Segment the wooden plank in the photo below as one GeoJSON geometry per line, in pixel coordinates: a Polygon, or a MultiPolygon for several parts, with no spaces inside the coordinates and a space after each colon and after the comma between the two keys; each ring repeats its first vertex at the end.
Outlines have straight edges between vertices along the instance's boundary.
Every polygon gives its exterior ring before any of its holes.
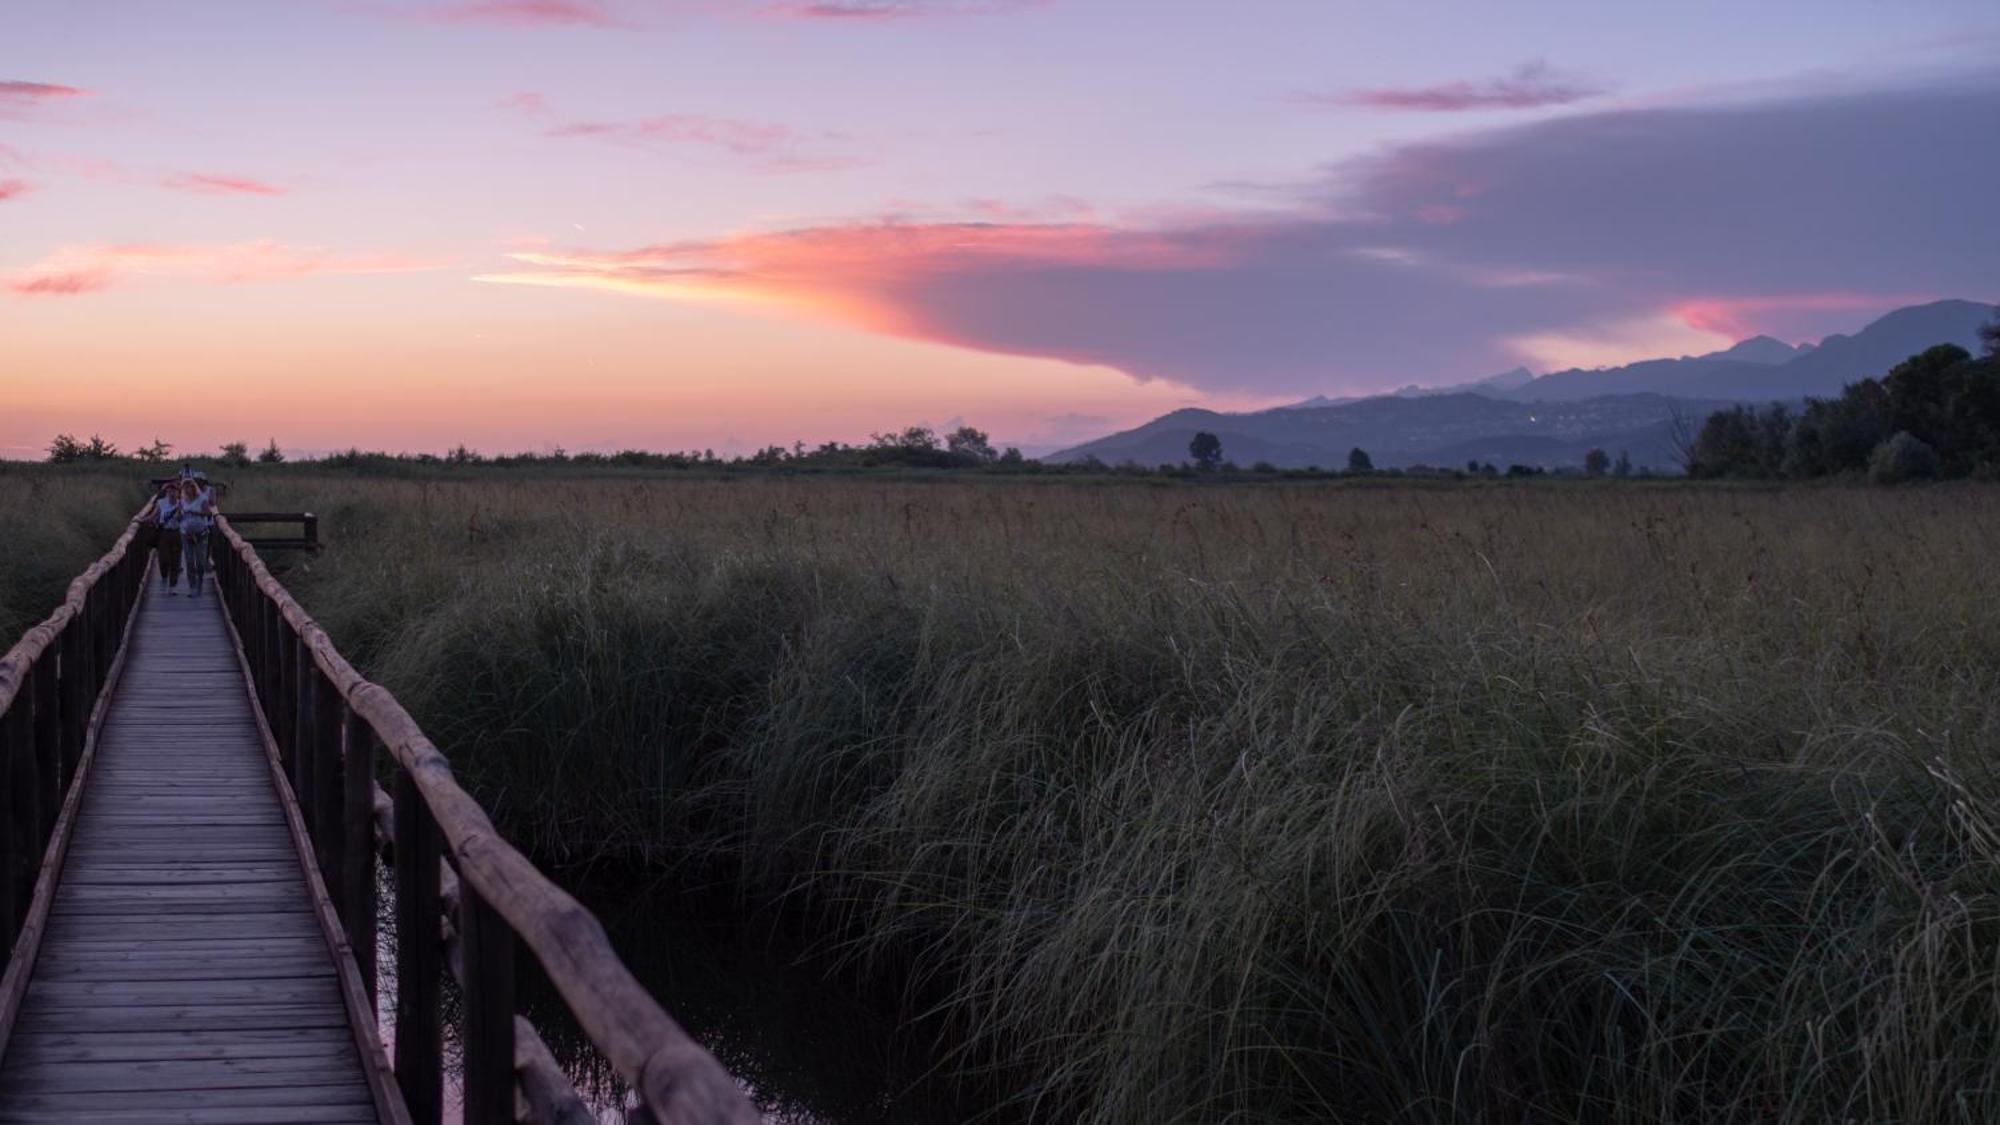
{"type": "Polygon", "coordinates": [[[361,1122],[381,1119],[334,961],[313,906],[313,891],[268,762],[258,720],[218,602],[140,597],[117,688],[103,693],[84,784],[73,788],[73,826],[32,965],[0,1070],[0,1121],[83,1120],[110,1122],[361,1122]]]}
{"type": "Polygon", "coordinates": [[[199,1060],[177,1059],[88,1062],[46,1061],[35,1069],[0,1081],[0,1095],[152,1091],[156,1092],[283,1087],[322,1087],[355,1085],[355,1059],[331,1052],[316,1056],[288,1056],[199,1060]]]}
{"type": "MultiPolygon", "coordinates": [[[[136,1110],[101,1110],[93,1112],[88,1119],[96,1125],[358,1125],[376,1120],[372,1110],[361,1106],[236,1107],[217,1106],[213,1107],[160,1107],[136,1110]]],[[[0,1105],[0,1125],[76,1125],[76,1114],[63,1110],[12,1111],[0,1105]]]]}
{"type": "Polygon", "coordinates": [[[317,1108],[347,1105],[367,1106],[372,1100],[366,1085],[356,1080],[352,1082],[241,1089],[215,1088],[195,1090],[143,1090],[34,1092],[0,1087],[0,1096],[9,1110],[31,1111],[46,1109],[64,1109],[96,1120],[97,1110],[168,1108],[178,1102],[183,1106],[205,1108],[227,1106],[267,1108],[278,1106],[311,1106],[317,1108]]]}

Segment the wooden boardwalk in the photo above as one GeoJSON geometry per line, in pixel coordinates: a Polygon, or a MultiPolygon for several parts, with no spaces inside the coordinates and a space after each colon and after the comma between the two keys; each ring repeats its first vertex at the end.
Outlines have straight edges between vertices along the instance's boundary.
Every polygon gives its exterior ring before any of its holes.
{"type": "Polygon", "coordinates": [[[120,679],[108,706],[34,971],[0,1065],[0,1122],[359,1123],[379,1118],[336,973],[336,964],[271,767],[238,657],[213,587],[203,599],[163,595],[149,578],[120,679]]]}
{"type": "MultiPolygon", "coordinates": [[[[588,1125],[598,1119],[515,1002],[518,957],[537,961],[579,1027],[652,1120],[688,1125],[758,1125],[761,1117],[733,1076],[666,1013],[618,958],[597,920],[505,840],[410,714],[385,689],[362,678],[225,517],[215,524],[215,586],[199,601],[154,590],[150,502],[48,617],[0,655],[0,949],[0,1122],[388,1125],[588,1125]],[[379,948],[378,860],[391,874],[395,940],[379,948]],[[455,1008],[458,1050],[446,1055],[443,1019],[455,1008]],[[393,1013],[393,1064],[376,1028],[393,1013]],[[457,982],[456,1003],[443,1002],[446,979],[457,982]]],[[[244,520],[303,522],[311,548],[315,516],[257,513],[244,520]]]]}

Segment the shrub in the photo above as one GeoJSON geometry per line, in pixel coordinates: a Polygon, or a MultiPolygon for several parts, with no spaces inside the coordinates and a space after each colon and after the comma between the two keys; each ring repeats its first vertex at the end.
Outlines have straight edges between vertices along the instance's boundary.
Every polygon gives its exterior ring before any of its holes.
{"type": "Polygon", "coordinates": [[[1869,459],[1869,479],[1876,484],[1894,484],[1913,480],[1934,479],[1941,473],[1941,459],[1935,449],[1906,431],[1900,431],[1876,447],[1869,459]]]}

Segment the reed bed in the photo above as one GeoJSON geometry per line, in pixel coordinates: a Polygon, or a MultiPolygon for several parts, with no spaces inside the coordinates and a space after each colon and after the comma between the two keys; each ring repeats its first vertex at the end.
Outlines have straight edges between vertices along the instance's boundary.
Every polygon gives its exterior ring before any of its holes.
{"type": "Polygon", "coordinates": [[[319,510],[330,550],[288,578],[356,662],[407,702],[506,827],[551,863],[613,858],[730,882],[750,903],[785,903],[818,919],[827,946],[860,977],[893,984],[952,1030],[953,1065],[1009,1093],[1011,1111],[1058,1122],[1966,1122],[2000,1120],[2000,568],[2000,491],[1982,487],[1737,489],[1595,483],[1198,486],[1150,483],[515,477],[369,479],[286,471],[246,479],[238,504],[319,510]]]}
{"type": "Polygon", "coordinates": [[[129,469],[64,469],[0,462],[0,653],[11,647],[23,632],[46,617],[62,599],[70,582],[113,545],[132,515],[148,500],[144,475],[129,469]]]}

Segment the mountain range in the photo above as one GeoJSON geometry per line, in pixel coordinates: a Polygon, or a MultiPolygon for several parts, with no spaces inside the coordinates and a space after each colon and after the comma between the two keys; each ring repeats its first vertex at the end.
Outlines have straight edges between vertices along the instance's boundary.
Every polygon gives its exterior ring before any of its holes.
{"type": "Polygon", "coordinates": [[[1535,376],[1523,368],[1473,382],[1434,387],[1407,386],[1391,394],[1344,398],[1319,397],[1262,411],[1232,414],[1200,409],[1180,409],[1141,426],[1056,452],[1046,460],[1068,461],[1094,457],[1107,463],[1181,463],[1194,434],[1205,430],[1219,436],[1225,457],[1241,465],[1265,461],[1281,467],[1344,467],[1350,448],[1363,447],[1381,469],[1425,464],[1452,468],[1473,461],[1551,468],[1579,464],[1590,448],[1627,452],[1637,467],[1677,468],[1676,419],[1697,425],[1710,412],[1729,405],[1836,396],[1847,382],[1883,374],[1898,362],[1936,344],[1953,343],[1977,351],[1980,328],[2000,312],[1994,305],[1948,299],[1894,310],[1851,335],[1835,334],[1816,343],[1793,345],[1761,335],[1708,355],[1648,360],[1613,368],[1564,370],[1535,376]]]}

